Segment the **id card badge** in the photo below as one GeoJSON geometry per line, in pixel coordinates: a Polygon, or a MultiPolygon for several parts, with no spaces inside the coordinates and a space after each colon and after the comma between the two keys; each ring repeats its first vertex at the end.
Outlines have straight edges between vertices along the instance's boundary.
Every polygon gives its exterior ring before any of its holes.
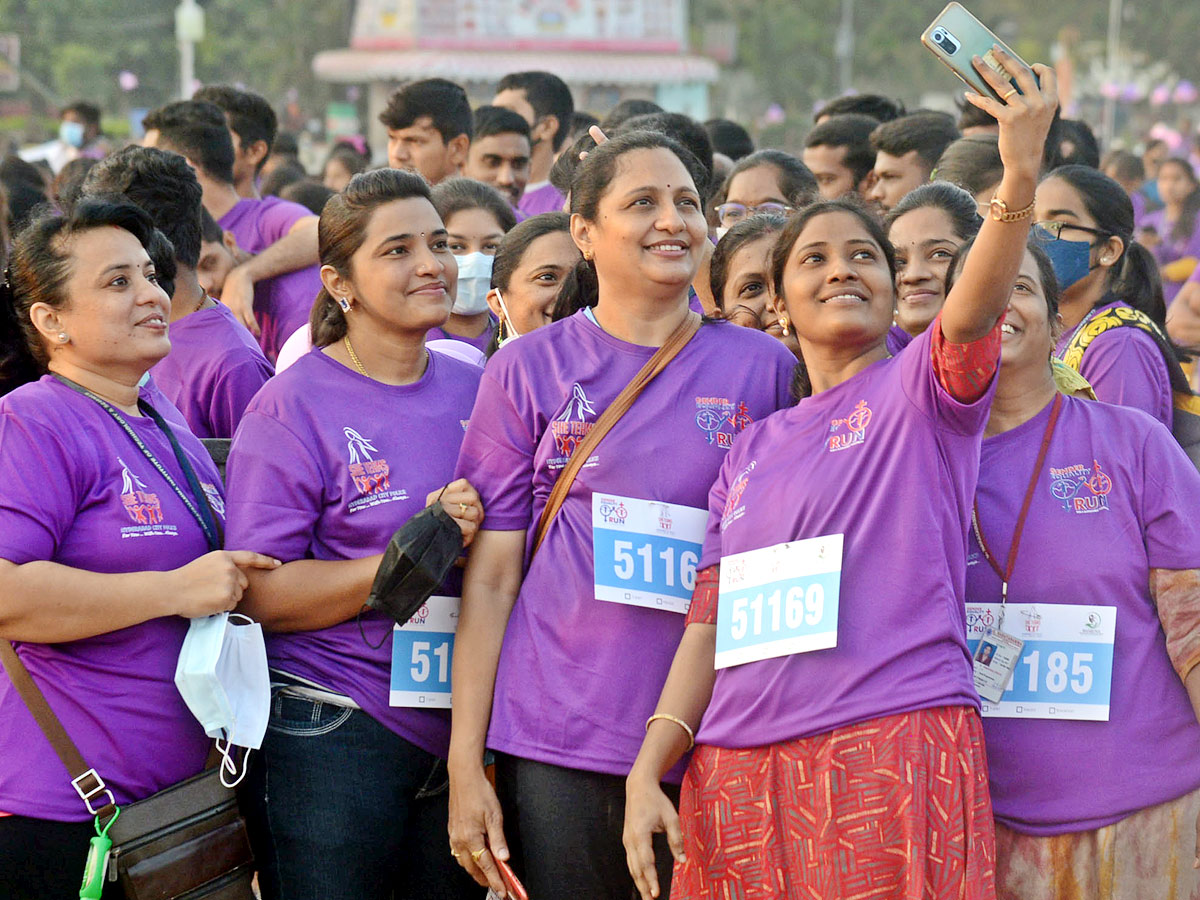
{"type": "Polygon", "coordinates": [[[389,705],[393,707],[409,707],[447,709],[451,708],[451,671],[456,630],[461,600],[455,597],[432,596],[404,626],[395,625],[393,639],[389,705]]]}
{"type": "MultiPolygon", "coordinates": [[[[984,717],[1109,721],[1113,659],[1114,659],[1116,607],[1064,604],[1005,604],[1003,631],[1011,643],[1003,646],[998,639],[1001,604],[966,604],[968,645],[973,657],[976,684],[982,699],[981,710],[984,717]],[[992,664],[1016,646],[1017,661],[1002,683],[1000,696],[981,687],[981,673],[999,667],[980,663],[990,655],[992,664]]],[[[995,684],[984,677],[983,685],[995,684]]]]}
{"type": "Polygon", "coordinates": [[[981,698],[998,704],[1007,687],[1019,660],[1024,642],[1000,629],[988,627],[981,637],[973,657],[974,683],[981,698]]]}
{"type": "Polygon", "coordinates": [[[708,517],[708,511],[662,501],[652,501],[593,492],[593,540],[596,598],[603,601],[686,614],[689,608],[708,517]]]}
{"type": "Polygon", "coordinates": [[[838,611],[844,535],[838,534],[785,543],[721,558],[715,662],[716,669],[837,646],[838,611]]]}

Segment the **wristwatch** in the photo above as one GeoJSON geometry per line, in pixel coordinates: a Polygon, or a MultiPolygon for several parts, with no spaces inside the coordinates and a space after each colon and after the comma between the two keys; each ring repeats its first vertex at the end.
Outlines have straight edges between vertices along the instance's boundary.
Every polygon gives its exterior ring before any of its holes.
{"type": "Polygon", "coordinates": [[[1016,222],[1031,216],[1035,207],[1035,202],[1031,201],[1026,207],[1016,211],[1010,211],[1004,200],[994,196],[989,203],[991,219],[998,222],[1016,222]]]}

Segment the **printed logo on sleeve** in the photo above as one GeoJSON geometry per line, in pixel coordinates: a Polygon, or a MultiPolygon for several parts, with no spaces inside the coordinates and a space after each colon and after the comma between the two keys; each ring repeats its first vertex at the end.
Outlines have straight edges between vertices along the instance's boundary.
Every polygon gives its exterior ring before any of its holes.
{"type": "Polygon", "coordinates": [[[721,525],[722,531],[746,514],[746,507],[741,502],[751,474],[757,466],[757,461],[753,460],[744,468],[740,471],[731,484],[722,516],[721,525]]]}
{"type": "Polygon", "coordinates": [[[695,400],[697,410],[695,421],[699,429],[706,434],[707,444],[729,449],[733,444],[734,438],[753,421],[744,402],[731,400],[723,397],[697,396],[695,400]]]}
{"type": "Polygon", "coordinates": [[[582,386],[577,381],[572,387],[570,398],[565,408],[549,425],[554,440],[557,457],[550,459],[547,464],[550,469],[560,469],[565,466],[579,445],[595,425],[593,421],[588,421],[588,417],[596,418],[597,414],[594,406],[587,396],[582,386]]]}
{"type": "Polygon", "coordinates": [[[1062,503],[1064,510],[1080,514],[1089,514],[1109,510],[1108,496],[1113,487],[1112,479],[1104,472],[1098,460],[1093,460],[1092,465],[1072,465],[1064,467],[1050,467],[1051,491],[1054,497],[1062,503]]]}
{"type": "Polygon", "coordinates": [[[215,513],[223,519],[225,516],[225,504],[221,491],[217,486],[210,483],[201,482],[201,486],[204,491],[210,505],[215,513]]]}
{"type": "Polygon", "coordinates": [[[859,401],[848,415],[831,421],[826,447],[829,452],[835,452],[847,449],[865,442],[867,428],[871,421],[873,414],[865,399],[859,401]]]}
{"type": "Polygon", "coordinates": [[[117,457],[121,467],[121,500],[122,506],[133,525],[120,528],[122,538],[136,538],[152,536],[176,536],[178,532],[176,526],[164,522],[162,506],[159,496],[150,490],[138,475],[134,473],[121,457],[117,457]]]}
{"type": "Polygon", "coordinates": [[[351,513],[390,502],[409,499],[405,489],[393,489],[390,483],[390,467],[386,459],[374,457],[379,452],[371,440],[349,426],[342,428],[347,441],[347,448],[349,461],[348,470],[359,496],[347,505],[347,511],[351,513]]]}

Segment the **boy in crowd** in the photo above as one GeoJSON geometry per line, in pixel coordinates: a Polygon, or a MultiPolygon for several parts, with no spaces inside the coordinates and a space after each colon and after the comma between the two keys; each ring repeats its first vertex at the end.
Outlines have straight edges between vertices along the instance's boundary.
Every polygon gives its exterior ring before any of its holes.
{"type": "Polygon", "coordinates": [[[879,125],[870,135],[870,143],[876,154],[874,166],[874,184],[866,197],[886,213],[891,210],[907,193],[928,181],[932,171],[945,148],[960,136],[952,116],[941,112],[923,111],[907,115],[879,125]]]}
{"type": "Polygon", "coordinates": [[[196,100],[171,103],[147,115],[145,145],[170,150],[184,156],[192,167],[202,190],[203,206],[224,230],[232,232],[240,249],[255,255],[233,268],[224,279],[220,300],[256,335],[267,358],[273,361],[285,339],[307,321],[311,306],[321,286],[317,266],[316,216],[300,205],[272,197],[261,199],[239,197],[234,184],[234,148],[222,111],[212,104],[196,100]]]}
{"type": "Polygon", "coordinates": [[[508,74],[500,81],[493,105],[509,109],[523,117],[529,125],[532,150],[529,180],[521,204],[521,212],[528,216],[562,209],[565,197],[549,182],[549,174],[557,154],[562,148],[571,130],[574,108],[571,92],[563,80],[548,72],[529,71],[508,74]]]}
{"type": "Polygon", "coordinates": [[[525,119],[510,110],[494,106],[482,106],[475,111],[473,135],[463,172],[468,177],[492,185],[507,198],[516,211],[530,176],[531,143],[529,126],[525,119]]]}
{"type": "Polygon", "coordinates": [[[200,88],[192,99],[211,103],[221,109],[225,115],[234,148],[234,184],[240,197],[256,198],[260,196],[257,185],[264,166],[273,149],[278,129],[278,119],[270,104],[260,95],[225,85],[214,85],[200,88]]]}
{"type": "Polygon", "coordinates": [[[473,128],[471,108],[465,91],[461,86],[440,77],[411,82],[395,92],[378,118],[388,132],[387,157],[389,167],[419,172],[432,186],[460,173],[466,161],[473,128]]]}
{"type": "Polygon", "coordinates": [[[871,145],[870,135],[880,123],[873,117],[860,114],[845,114],[826,119],[814,128],[806,138],[802,160],[817,178],[819,192],[824,199],[835,199],[853,191],[865,197],[873,185],[874,177],[875,152],[871,145]]]}

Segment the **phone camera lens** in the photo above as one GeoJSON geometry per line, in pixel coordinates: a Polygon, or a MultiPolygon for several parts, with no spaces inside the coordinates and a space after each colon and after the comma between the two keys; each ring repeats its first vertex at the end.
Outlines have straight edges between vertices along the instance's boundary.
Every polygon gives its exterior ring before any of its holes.
{"type": "Polygon", "coordinates": [[[959,45],[957,41],[946,31],[942,27],[934,30],[931,36],[933,42],[943,49],[947,54],[952,55],[958,51],[959,45]]]}

